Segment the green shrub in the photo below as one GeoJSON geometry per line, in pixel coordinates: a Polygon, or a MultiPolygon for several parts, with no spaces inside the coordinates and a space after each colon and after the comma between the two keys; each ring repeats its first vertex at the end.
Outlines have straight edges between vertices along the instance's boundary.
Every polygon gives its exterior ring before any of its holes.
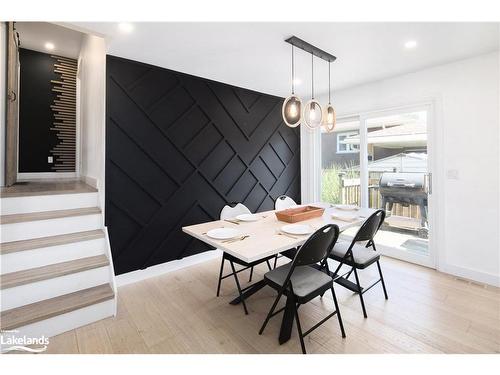
{"type": "Polygon", "coordinates": [[[346,179],[359,178],[359,168],[352,162],[347,163],[349,164],[343,165],[334,163],[328,168],[322,170],[322,183],[321,200],[324,202],[328,202],[334,204],[342,204],[342,193],[341,189],[342,185],[341,178],[346,179]]]}

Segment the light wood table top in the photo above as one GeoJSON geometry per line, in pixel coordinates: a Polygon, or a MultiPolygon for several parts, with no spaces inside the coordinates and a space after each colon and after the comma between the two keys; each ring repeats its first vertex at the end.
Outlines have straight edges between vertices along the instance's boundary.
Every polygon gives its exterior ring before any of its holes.
{"type": "MultiPolygon", "coordinates": [[[[197,239],[222,250],[248,263],[253,262],[303,244],[310,235],[293,235],[294,238],[278,234],[281,227],[290,223],[278,221],[273,210],[255,214],[261,216],[260,220],[253,222],[240,222],[236,224],[222,220],[215,221],[183,227],[182,230],[186,233],[197,239]],[[242,240],[228,243],[208,237],[206,234],[209,230],[222,227],[227,228],[234,228],[240,230],[242,234],[250,236],[242,240]]],[[[299,222],[311,226],[315,231],[328,223],[337,224],[342,231],[351,227],[359,225],[371,214],[376,211],[373,209],[360,209],[357,211],[341,211],[324,203],[315,203],[310,205],[321,207],[326,207],[323,216],[299,222]],[[353,221],[344,221],[332,218],[332,214],[344,214],[351,212],[359,217],[353,221]]]]}

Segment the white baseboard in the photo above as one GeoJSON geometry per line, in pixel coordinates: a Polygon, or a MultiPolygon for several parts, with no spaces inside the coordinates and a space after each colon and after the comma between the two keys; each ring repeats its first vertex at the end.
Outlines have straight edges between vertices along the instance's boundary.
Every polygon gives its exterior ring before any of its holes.
{"type": "Polygon", "coordinates": [[[121,286],[133,283],[149,278],[161,275],[187,267],[221,257],[222,253],[219,249],[205,252],[181,259],[153,266],[143,270],[134,271],[116,276],[116,283],[118,287],[121,286]]]}
{"type": "Polygon", "coordinates": [[[109,235],[108,230],[106,226],[104,226],[105,238],[104,237],[105,243],[105,253],[109,261],[109,265],[108,270],[109,274],[110,284],[113,290],[114,294],[113,302],[114,310],[113,316],[117,316],[117,309],[118,293],[115,273],[114,268],[113,258],[111,250],[111,247],[109,239],[109,235]]]}
{"type": "Polygon", "coordinates": [[[497,275],[458,266],[449,264],[442,264],[438,267],[438,271],[449,274],[465,279],[497,287],[500,287],[500,275],[497,275]]]}
{"type": "MultiPolygon", "coordinates": [[[[116,283],[117,287],[137,282],[142,280],[171,272],[187,267],[217,258],[221,257],[222,253],[219,249],[214,250],[195,255],[186,258],[165,263],[147,268],[147,269],[135,271],[116,276],[116,283]]],[[[490,285],[500,287],[500,276],[496,275],[468,269],[452,265],[444,265],[439,267],[438,271],[473,281],[490,285]]]]}
{"type": "Polygon", "coordinates": [[[87,176],[81,176],[80,179],[88,185],[93,187],[96,189],[98,189],[98,180],[95,178],[87,176]]]}

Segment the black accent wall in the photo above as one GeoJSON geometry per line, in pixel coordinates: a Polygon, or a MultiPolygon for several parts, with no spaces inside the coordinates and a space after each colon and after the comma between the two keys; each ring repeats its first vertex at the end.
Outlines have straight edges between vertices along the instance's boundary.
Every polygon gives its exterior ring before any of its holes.
{"type": "Polygon", "coordinates": [[[51,155],[51,150],[58,142],[56,134],[50,130],[53,120],[53,114],[50,106],[56,96],[52,91],[51,81],[59,78],[54,71],[54,60],[51,55],[26,49],[20,48],[19,52],[20,64],[20,88],[19,127],[19,172],[52,172],[51,166],[48,162],[48,156],[51,155]]]}
{"type": "Polygon", "coordinates": [[[53,55],[21,48],[19,52],[20,62],[19,148],[19,172],[75,172],[76,126],[76,85],[77,63],[76,59],[53,55]],[[48,160],[48,156],[52,157],[52,164],[48,160]]]}
{"type": "Polygon", "coordinates": [[[108,55],[107,62],[106,178],[106,224],[109,230],[115,273],[120,274],[206,251],[208,246],[182,232],[180,227],[218,219],[220,211],[225,204],[232,202],[242,202],[254,212],[272,209],[276,198],[283,193],[300,202],[300,153],[299,130],[285,127],[281,115],[282,98],[256,92],[108,55]]]}

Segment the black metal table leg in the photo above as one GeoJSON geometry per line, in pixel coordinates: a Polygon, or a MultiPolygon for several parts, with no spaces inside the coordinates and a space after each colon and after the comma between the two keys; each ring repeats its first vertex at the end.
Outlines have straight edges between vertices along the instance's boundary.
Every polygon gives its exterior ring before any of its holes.
{"type": "Polygon", "coordinates": [[[247,299],[249,297],[261,289],[266,285],[266,283],[264,279],[261,280],[246,288],[242,294],[242,298],[239,298],[241,297],[239,296],[237,297],[231,301],[230,302],[231,305],[236,305],[242,302],[242,299],[247,299]]]}
{"type": "Polygon", "coordinates": [[[286,343],[290,338],[294,319],[295,309],[295,300],[293,296],[288,296],[287,298],[281,326],[279,338],[279,343],[282,344],[286,343]]]}

